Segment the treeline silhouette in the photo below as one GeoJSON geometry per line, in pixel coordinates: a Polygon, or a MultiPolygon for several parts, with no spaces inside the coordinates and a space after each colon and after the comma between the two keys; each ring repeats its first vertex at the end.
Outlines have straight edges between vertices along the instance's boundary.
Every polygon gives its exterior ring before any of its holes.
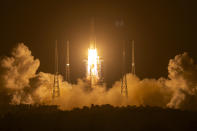
{"type": "Polygon", "coordinates": [[[186,130],[197,130],[197,111],[185,111],[166,108],[165,109],[157,107],[142,106],[138,107],[134,106],[118,107],[114,107],[110,105],[100,105],[102,106],[94,105],[89,106],[91,107],[84,106],[81,110],[80,108],[76,108],[70,111],[64,111],[59,109],[58,106],[38,105],[6,105],[0,107],[0,131],[40,131],[38,130],[46,131],[70,131],[74,130],[87,131],[130,131],[151,130],[164,131],[169,130],[173,131],[177,130],[181,131],[186,130]]]}

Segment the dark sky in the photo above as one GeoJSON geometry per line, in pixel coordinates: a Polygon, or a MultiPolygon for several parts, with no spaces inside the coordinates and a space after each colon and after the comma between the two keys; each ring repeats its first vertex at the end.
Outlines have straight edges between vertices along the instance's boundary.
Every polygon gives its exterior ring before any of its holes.
{"type": "MultiPolygon", "coordinates": [[[[85,76],[85,70],[84,61],[83,61],[87,54],[87,49],[89,45],[90,31],[90,21],[93,16],[95,19],[95,30],[99,55],[104,58],[105,81],[110,85],[115,81],[120,79],[121,75],[121,49],[123,41],[135,40],[136,54],[136,74],[141,78],[157,78],[161,76],[167,77],[167,68],[169,59],[180,53],[189,52],[190,56],[197,60],[196,42],[197,34],[197,4],[196,0],[132,0],[115,2],[109,1],[87,1],[83,0],[79,1],[39,1],[34,0],[30,1],[10,0],[1,0],[0,8],[1,16],[1,41],[0,56],[8,55],[12,47],[13,47],[19,42],[24,42],[32,51],[33,55],[41,61],[40,71],[54,73],[54,55],[54,42],[57,38],[59,44],[60,66],[60,72],[64,74],[65,54],[66,54],[65,45],[66,40],[69,39],[71,43],[71,59],[71,77],[73,82],[75,82],[77,78],[81,78],[85,76]],[[125,24],[121,27],[116,26],[115,22],[123,20],[125,24]]],[[[131,61],[131,52],[130,45],[127,45],[127,58],[128,70],[130,69],[129,65],[131,61]]]]}

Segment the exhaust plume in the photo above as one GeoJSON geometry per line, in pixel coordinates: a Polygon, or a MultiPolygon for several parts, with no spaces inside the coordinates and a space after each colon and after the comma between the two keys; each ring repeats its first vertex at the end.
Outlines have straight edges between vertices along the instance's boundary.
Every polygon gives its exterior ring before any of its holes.
{"type": "Polygon", "coordinates": [[[144,105],[175,108],[184,109],[191,109],[189,110],[197,109],[197,103],[196,105],[197,95],[196,91],[197,85],[197,66],[187,53],[185,53],[175,56],[175,58],[169,61],[168,70],[168,78],[152,79],[140,79],[136,76],[129,74],[126,75],[128,82],[128,99],[121,96],[120,89],[121,81],[115,82],[112,88],[108,89],[104,86],[97,86],[91,90],[87,90],[88,85],[89,84],[79,78],[77,84],[70,84],[63,80],[61,75],[60,78],[60,97],[52,101],[53,74],[41,72],[37,73],[40,63],[40,61],[32,56],[31,51],[23,43],[19,43],[17,47],[13,49],[10,57],[4,57],[0,62],[0,103],[3,104],[7,103],[12,104],[55,104],[60,105],[60,108],[65,109],[71,109],[77,107],[89,106],[92,104],[110,104],[115,106],[134,105],[139,106],[144,105]]]}

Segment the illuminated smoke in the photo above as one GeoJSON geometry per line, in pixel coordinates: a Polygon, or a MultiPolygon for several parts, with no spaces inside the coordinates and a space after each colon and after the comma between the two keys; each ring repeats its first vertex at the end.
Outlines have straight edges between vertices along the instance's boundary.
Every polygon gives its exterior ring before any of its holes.
{"type": "Polygon", "coordinates": [[[11,96],[10,100],[11,99],[16,102],[18,103],[19,102],[22,100],[26,101],[31,101],[31,98],[25,93],[23,92],[28,92],[33,89],[29,86],[29,82],[31,78],[35,77],[35,74],[40,64],[39,60],[37,58],[36,61],[32,55],[31,56],[31,51],[23,44],[22,43],[12,50],[11,57],[6,57],[1,60],[1,65],[0,69],[1,71],[0,76],[1,86],[1,90],[7,91],[2,95],[7,96],[11,96]]]}
{"type": "MultiPolygon", "coordinates": [[[[87,89],[88,83],[80,79],[79,78],[77,84],[70,84],[64,81],[60,75],[60,97],[53,101],[52,102],[53,74],[46,73],[42,72],[36,73],[40,63],[38,59],[36,59],[31,55],[31,51],[23,44],[19,44],[12,52],[10,57],[5,57],[1,60],[0,71],[0,103],[5,103],[18,104],[22,103],[27,104],[58,104],[63,109],[71,109],[77,107],[89,106],[92,104],[110,104],[115,106],[130,105],[135,105],[137,106],[144,105],[185,109],[197,109],[197,103],[196,105],[197,97],[196,89],[197,87],[197,67],[192,58],[189,57],[187,53],[185,53],[175,56],[175,58],[170,60],[168,68],[169,73],[168,78],[152,79],[140,79],[136,76],[129,74],[126,75],[128,82],[128,100],[121,96],[120,89],[121,81],[115,82],[112,88],[108,89],[103,85],[101,86],[95,86],[91,91],[87,89]]],[[[91,60],[90,65],[94,61],[91,60]]]]}
{"type": "Polygon", "coordinates": [[[167,106],[175,108],[197,109],[197,103],[196,105],[197,95],[197,65],[195,64],[193,59],[189,57],[190,56],[186,53],[181,54],[174,57],[176,58],[170,60],[168,68],[169,75],[167,76],[171,79],[170,80],[166,80],[166,85],[172,90],[173,94],[171,99],[167,106]]]}

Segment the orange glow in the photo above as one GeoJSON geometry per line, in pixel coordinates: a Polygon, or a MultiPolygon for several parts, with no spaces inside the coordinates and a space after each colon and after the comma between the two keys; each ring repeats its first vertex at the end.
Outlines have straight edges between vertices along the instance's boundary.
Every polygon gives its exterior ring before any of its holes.
{"type": "Polygon", "coordinates": [[[88,63],[87,64],[88,68],[87,66],[88,72],[88,77],[91,77],[98,78],[98,70],[97,66],[99,62],[99,57],[97,53],[97,49],[95,48],[89,48],[88,51],[88,63]]]}
{"type": "Polygon", "coordinates": [[[87,65],[86,70],[87,68],[86,77],[89,82],[90,82],[91,86],[92,87],[93,87],[99,82],[102,77],[101,76],[101,64],[102,60],[100,60],[100,56],[99,58],[97,50],[96,45],[94,40],[92,43],[91,41],[90,48],[88,50],[88,54],[87,63],[86,63],[87,65]]]}

